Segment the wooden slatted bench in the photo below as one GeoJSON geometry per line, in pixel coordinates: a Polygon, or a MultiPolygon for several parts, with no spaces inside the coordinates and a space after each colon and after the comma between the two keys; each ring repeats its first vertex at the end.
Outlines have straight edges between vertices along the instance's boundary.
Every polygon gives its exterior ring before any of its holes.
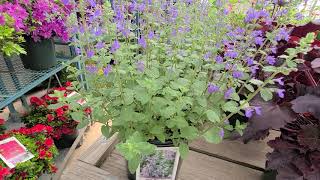
{"type": "MultiPolygon", "coordinates": [[[[257,141],[246,144],[236,141],[229,141],[227,140],[220,144],[216,145],[207,143],[201,139],[190,144],[190,152],[187,158],[183,162],[178,178],[180,180],[257,180],[261,179],[264,170],[265,158],[265,154],[272,150],[265,144],[269,139],[273,139],[278,133],[272,133],[265,141],[257,141]]],[[[104,179],[109,180],[127,180],[127,165],[125,160],[120,153],[116,151],[114,147],[118,142],[117,134],[107,140],[103,137],[101,137],[84,153],[80,157],[77,161],[75,166],[63,174],[61,180],[82,179],[99,180],[104,179]]]]}

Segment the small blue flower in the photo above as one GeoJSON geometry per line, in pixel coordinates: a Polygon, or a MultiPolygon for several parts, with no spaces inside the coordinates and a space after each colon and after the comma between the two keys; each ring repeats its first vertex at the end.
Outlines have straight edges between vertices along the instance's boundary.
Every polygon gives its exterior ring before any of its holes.
{"type": "Polygon", "coordinates": [[[89,73],[93,74],[97,72],[98,70],[98,68],[94,65],[86,65],[86,69],[89,73]]]}
{"type": "Polygon", "coordinates": [[[277,89],[276,91],[278,95],[280,98],[284,98],[284,94],[285,90],[283,89],[277,89]]]}
{"type": "Polygon", "coordinates": [[[254,110],[251,108],[246,108],[245,111],[245,115],[247,118],[251,118],[253,115],[254,110]]]}
{"type": "Polygon", "coordinates": [[[112,45],[110,51],[112,53],[116,52],[120,47],[120,44],[118,40],[115,40],[112,45]]]}
{"type": "Polygon", "coordinates": [[[103,69],[104,76],[109,76],[107,75],[111,72],[112,68],[110,64],[108,64],[106,68],[103,69]]]}
{"type": "Polygon", "coordinates": [[[218,63],[222,63],[223,62],[223,58],[219,55],[217,55],[215,59],[216,62],[218,63]]]}
{"type": "Polygon", "coordinates": [[[92,58],[94,55],[94,51],[92,50],[88,50],[87,52],[87,56],[88,58],[92,58]]]}
{"type": "Polygon", "coordinates": [[[219,135],[222,139],[224,136],[224,129],[222,127],[219,132],[219,135]]]}
{"type": "Polygon", "coordinates": [[[243,72],[239,71],[234,71],[232,74],[233,77],[237,79],[239,79],[243,77],[243,72]]]}
{"type": "Polygon", "coordinates": [[[284,86],[284,82],[283,81],[284,77],[279,77],[281,78],[274,79],[272,80],[280,85],[284,86]]]}
{"type": "Polygon", "coordinates": [[[238,54],[236,51],[229,50],[225,53],[225,57],[226,56],[233,59],[237,58],[238,54]]]}
{"type": "Polygon", "coordinates": [[[275,57],[271,56],[268,56],[267,55],[266,60],[268,63],[268,64],[273,65],[277,62],[276,61],[275,57]]]}
{"type": "Polygon", "coordinates": [[[219,91],[219,87],[214,85],[211,83],[209,83],[207,90],[209,94],[211,94],[219,91]]]}
{"type": "Polygon", "coordinates": [[[147,45],[146,41],[144,37],[145,36],[140,36],[142,37],[138,39],[138,43],[142,48],[146,49],[147,45]]]}
{"type": "Polygon", "coordinates": [[[230,88],[225,92],[224,97],[226,99],[230,99],[232,94],[234,93],[234,90],[231,88],[230,88]]]}
{"type": "Polygon", "coordinates": [[[262,115],[262,111],[261,110],[262,108],[258,106],[259,107],[254,107],[254,109],[257,115],[262,115]]]}

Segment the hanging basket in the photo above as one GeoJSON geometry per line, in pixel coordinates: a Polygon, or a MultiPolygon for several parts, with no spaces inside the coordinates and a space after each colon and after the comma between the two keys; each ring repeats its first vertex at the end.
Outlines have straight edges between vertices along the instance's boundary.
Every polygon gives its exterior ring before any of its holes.
{"type": "Polygon", "coordinates": [[[26,55],[20,55],[22,61],[24,66],[26,69],[37,70],[45,70],[50,68],[56,65],[57,64],[57,60],[55,54],[55,47],[54,42],[52,38],[48,39],[42,39],[41,41],[37,42],[34,41],[31,36],[25,36],[26,41],[23,45],[27,53],[26,55]]]}

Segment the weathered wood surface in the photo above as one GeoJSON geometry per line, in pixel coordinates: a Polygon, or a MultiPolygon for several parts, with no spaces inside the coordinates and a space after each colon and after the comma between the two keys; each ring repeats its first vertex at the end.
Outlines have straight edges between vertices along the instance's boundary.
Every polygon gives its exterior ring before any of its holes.
{"type": "Polygon", "coordinates": [[[270,136],[265,139],[266,140],[260,141],[252,141],[247,144],[243,144],[243,142],[237,141],[224,140],[221,144],[214,144],[205,142],[205,140],[201,139],[194,142],[190,144],[190,148],[198,152],[205,153],[209,154],[213,156],[245,165],[250,166],[254,168],[261,169],[261,170],[265,168],[266,153],[273,150],[266,144],[269,140],[274,138],[280,134],[276,131],[271,131],[270,136]]]}
{"type": "Polygon", "coordinates": [[[86,151],[80,156],[79,160],[95,166],[99,167],[112,152],[115,146],[118,142],[118,134],[115,134],[108,139],[104,138],[106,137],[101,136],[93,145],[89,147],[87,151],[86,151]]]}
{"type": "MultiPolygon", "coordinates": [[[[259,180],[262,175],[262,171],[260,171],[249,168],[233,163],[229,162],[203,154],[194,151],[190,151],[187,159],[183,161],[180,173],[179,172],[178,180],[259,180]]],[[[111,173],[112,176],[117,176],[121,180],[127,180],[127,167],[125,159],[117,152],[115,150],[108,159],[104,163],[100,168],[111,173]]]]}
{"type": "Polygon", "coordinates": [[[118,180],[118,178],[110,175],[110,173],[97,167],[96,167],[80,161],[78,161],[74,167],[73,166],[72,170],[68,171],[67,174],[61,177],[60,180],[118,180]]]}

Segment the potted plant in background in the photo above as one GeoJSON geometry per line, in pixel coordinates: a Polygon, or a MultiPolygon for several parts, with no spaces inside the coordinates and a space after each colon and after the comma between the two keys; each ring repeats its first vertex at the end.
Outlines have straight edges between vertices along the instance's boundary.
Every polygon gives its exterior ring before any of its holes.
{"type": "MultiPolygon", "coordinates": [[[[46,125],[52,127],[54,130],[52,134],[56,146],[60,149],[71,147],[74,141],[78,137],[78,132],[76,128],[79,122],[72,118],[72,112],[67,105],[60,107],[56,106],[59,103],[57,98],[51,97],[51,93],[40,98],[36,97],[31,97],[30,101],[32,109],[29,113],[22,118],[22,122],[28,127],[32,127],[38,124],[46,125]],[[54,107],[49,109],[49,106],[54,107]]],[[[63,92],[63,96],[68,96],[72,91],[68,91],[66,87],[54,88],[54,92],[63,92]]],[[[84,108],[84,112],[88,116],[92,112],[89,107],[84,108]]]]}
{"type": "Polygon", "coordinates": [[[22,34],[24,33],[22,28],[24,28],[23,23],[27,18],[28,15],[26,11],[20,4],[5,3],[1,1],[0,8],[0,51],[3,55],[8,56],[14,55],[25,54],[26,53],[24,49],[19,45],[24,42],[24,40],[22,34]]]}
{"type": "Polygon", "coordinates": [[[13,179],[11,180],[20,179],[38,179],[42,174],[47,173],[56,173],[57,169],[54,164],[54,159],[58,153],[58,152],[51,137],[53,130],[50,126],[38,125],[31,128],[21,128],[17,130],[13,130],[6,133],[0,135],[0,139],[1,141],[11,137],[15,137],[20,143],[24,145],[27,149],[34,157],[27,161],[17,164],[14,168],[10,169],[8,167],[1,159],[0,161],[0,167],[1,171],[0,176],[3,179],[13,179]]]}
{"type": "MultiPolygon", "coordinates": [[[[94,120],[104,123],[101,130],[106,137],[118,131],[121,141],[116,147],[128,161],[128,167],[131,173],[135,172],[144,155],[154,154],[156,146],[177,146],[183,159],[187,155],[189,142],[199,137],[204,137],[208,142],[219,143],[233,131],[237,131],[241,134],[247,125],[241,123],[236,118],[234,126],[229,124],[229,120],[236,116],[245,116],[250,117],[254,114],[260,114],[264,111],[261,107],[252,105],[251,101],[259,95],[266,101],[271,100],[274,93],[283,98],[284,90],[272,85],[282,82],[275,76],[282,74],[288,74],[295,69],[300,62],[297,58],[298,54],[308,53],[315,34],[308,34],[306,38],[300,39],[298,47],[287,49],[285,55],[278,58],[274,55],[274,49],[282,40],[287,41],[290,31],[283,24],[291,21],[291,16],[287,16],[285,10],[295,7],[296,3],[266,2],[262,4],[257,4],[249,9],[228,9],[229,5],[217,0],[214,5],[205,2],[195,1],[185,1],[173,2],[169,1],[145,2],[114,2],[112,11],[110,3],[106,3],[102,6],[84,1],[79,1],[79,10],[83,24],[73,28],[78,38],[73,43],[78,48],[78,60],[84,63],[89,90],[84,92],[82,83],[74,83],[74,88],[87,98],[88,104],[93,110],[92,114],[94,120]],[[267,22],[268,29],[263,31],[259,29],[262,22],[267,22]],[[134,13],[139,16],[137,23],[132,23],[134,13]],[[278,26],[272,26],[272,22],[277,22],[278,26]]],[[[65,102],[72,109],[78,109],[65,97],[57,95],[62,106],[65,102]]],[[[88,121],[80,110],[77,116],[81,124],[87,124],[88,121]]],[[[76,76],[84,72],[69,68],[76,76]]],[[[74,16],[73,24],[78,19],[74,16]]]]}
{"type": "Polygon", "coordinates": [[[21,55],[22,62],[26,68],[34,70],[40,70],[47,69],[57,64],[57,61],[55,55],[55,50],[53,37],[58,37],[64,41],[68,41],[69,37],[66,25],[65,23],[69,14],[74,7],[74,5],[65,1],[41,0],[29,0],[25,1],[8,1],[1,2],[5,13],[8,14],[4,17],[11,16],[16,26],[16,31],[23,31],[25,42],[22,47],[24,48],[27,53],[21,55]]]}

